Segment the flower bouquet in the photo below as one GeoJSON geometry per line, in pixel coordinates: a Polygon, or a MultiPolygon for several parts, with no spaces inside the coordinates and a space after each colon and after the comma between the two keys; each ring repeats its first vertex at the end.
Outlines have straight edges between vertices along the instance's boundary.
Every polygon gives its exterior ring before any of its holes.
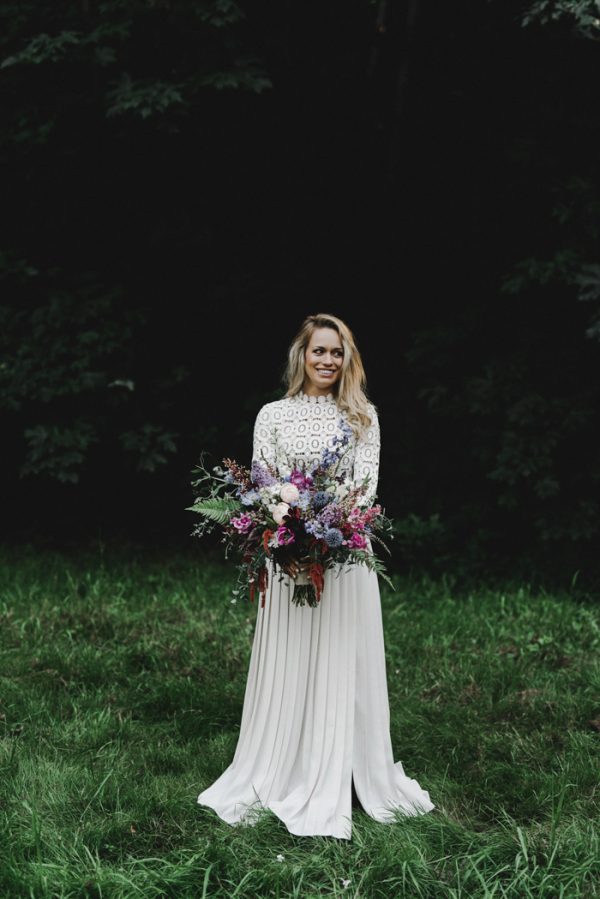
{"type": "Polygon", "coordinates": [[[239,554],[237,596],[245,582],[249,585],[250,601],[254,600],[256,589],[260,591],[264,607],[269,574],[268,559],[272,562],[274,572],[289,560],[305,561],[308,575],[295,578],[292,601],[299,605],[317,606],[323,589],[325,570],[337,564],[364,564],[377,572],[395,589],[380,560],[372,551],[371,541],[376,541],[389,553],[381,534],[388,532],[393,540],[392,523],[379,505],[365,505],[369,477],[358,485],[338,471],[352,430],[342,418],[341,425],[343,437],[335,437],[333,449],[325,448],[318,462],[310,467],[294,465],[289,474],[282,474],[275,463],[255,460],[249,470],[228,457],[222,461],[225,467],[215,466],[210,473],[201,460],[194,470],[199,475],[192,483],[197,495],[194,504],[186,508],[203,516],[191,534],[201,537],[218,526],[222,528],[222,540],[226,545],[226,558],[232,548],[239,554]]]}

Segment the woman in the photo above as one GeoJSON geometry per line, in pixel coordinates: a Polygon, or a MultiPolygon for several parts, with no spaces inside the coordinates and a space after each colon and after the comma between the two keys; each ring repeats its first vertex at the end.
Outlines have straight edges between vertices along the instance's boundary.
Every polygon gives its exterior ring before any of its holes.
{"type": "MultiPolygon", "coordinates": [[[[295,579],[305,566],[291,560],[284,565],[285,574],[275,571],[269,559],[267,596],[263,607],[259,602],[238,741],[233,761],[223,774],[198,796],[198,803],[213,808],[228,824],[253,823],[264,808],[273,811],[295,835],[324,835],[350,840],[353,785],[364,810],[377,821],[392,823],[396,811],[408,815],[424,814],[435,808],[427,791],[405,775],[401,761],[394,763],[389,727],[389,709],[378,575],[363,564],[327,570],[321,599],[316,607],[291,603],[295,579]]],[[[357,484],[369,475],[365,504],[372,505],[376,495],[379,465],[380,435],[377,411],[364,393],[365,373],[351,330],[341,319],[329,314],[308,315],[288,350],[285,397],[262,406],[254,423],[253,461],[273,461],[282,469],[316,462],[343,419],[353,428],[351,450],[344,458],[348,474],[357,484]]]]}

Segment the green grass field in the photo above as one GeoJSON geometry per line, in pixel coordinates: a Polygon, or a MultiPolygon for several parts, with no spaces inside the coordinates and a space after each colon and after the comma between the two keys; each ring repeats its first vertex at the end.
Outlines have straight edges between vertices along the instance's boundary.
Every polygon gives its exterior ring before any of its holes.
{"type": "Polygon", "coordinates": [[[354,807],[352,841],[291,835],[275,815],[266,811],[256,826],[230,827],[195,798],[230,763],[236,745],[256,611],[255,604],[230,602],[234,567],[201,559],[197,549],[160,558],[141,551],[115,552],[100,548],[76,554],[12,548],[0,552],[0,897],[316,897],[590,897],[600,895],[599,794],[599,605],[596,598],[569,592],[555,596],[517,584],[491,590],[482,585],[458,588],[450,581],[395,577],[396,592],[382,586],[394,757],[430,792],[436,811],[383,826],[354,807]]]}

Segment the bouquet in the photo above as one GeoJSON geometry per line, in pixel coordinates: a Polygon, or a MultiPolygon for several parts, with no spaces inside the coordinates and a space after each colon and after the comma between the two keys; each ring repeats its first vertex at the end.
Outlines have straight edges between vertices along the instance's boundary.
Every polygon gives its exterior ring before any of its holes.
{"type": "Polygon", "coordinates": [[[258,588],[264,607],[269,575],[268,560],[272,563],[274,573],[288,560],[305,561],[308,570],[306,579],[299,575],[295,582],[292,600],[295,604],[315,607],[321,599],[325,571],[337,564],[364,564],[379,574],[394,588],[381,561],[372,550],[371,541],[376,541],[389,553],[382,534],[388,532],[393,540],[393,525],[379,504],[367,506],[365,499],[369,484],[369,476],[358,485],[340,471],[351,431],[350,426],[341,419],[342,437],[334,438],[334,448],[325,448],[317,464],[286,466],[289,473],[283,474],[274,462],[254,460],[250,470],[227,457],[209,473],[201,459],[193,471],[198,476],[191,482],[197,495],[194,504],[186,509],[202,515],[191,534],[200,537],[218,527],[222,528],[222,540],[226,545],[226,557],[232,548],[239,556],[237,585],[233,592],[237,596],[244,584],[248,585],[251,602],[258,588]]]}

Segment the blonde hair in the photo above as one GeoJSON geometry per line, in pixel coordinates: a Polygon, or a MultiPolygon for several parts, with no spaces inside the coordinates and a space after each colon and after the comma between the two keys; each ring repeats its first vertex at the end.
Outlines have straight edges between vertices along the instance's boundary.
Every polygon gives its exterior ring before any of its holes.
{"type": "Polygon", "coordinates": [[[366,394],[366,376],[361,357],[353,333],[345,322],[333,315],[325,313],[306,316],[289,347],[287,363],[283,376],[283,381],[287,388],[286,397],[294,396],[302,391],[305,379],[305,354],[313,333],[317,328],[331,328],[338,333],[344,352],[341,373],[332,390],[339,409],[345,411],[347,420],[359,438],[365,434],[372,421],[368,406],[369,402],[376,409],[366,394]]]}

